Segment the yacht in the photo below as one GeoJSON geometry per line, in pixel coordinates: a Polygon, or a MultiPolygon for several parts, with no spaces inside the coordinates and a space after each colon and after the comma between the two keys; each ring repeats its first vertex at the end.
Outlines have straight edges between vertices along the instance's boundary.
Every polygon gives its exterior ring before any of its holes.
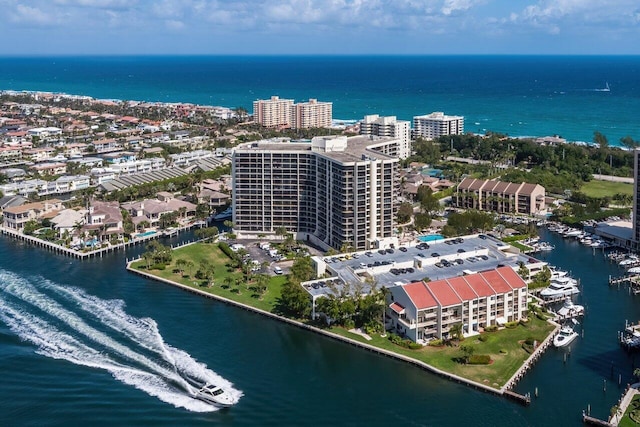
{"type": "Polygon", "coordinates": [[[549,243],[544,241],[535,245],[535,249],[539,251],[550,251],[554,249],[555,249],[555,247],[549,243]]]}
{"type": "Polygon", "coordinates": [[[558,334],[554,337],[553,341],[554,347],[563,347],[568,345],[580,335],[571,327],[566,325],[562,326],[558,334]]]}
{"type": "Polygon", "coordinates": [[[562,307],[558,310],[557,314],[563,318],[571,318],[584,315],[584,307],[581,305],[572,304],[574,303],[568,298],[567,298],[564,303],[562,307]]]}
{"type": "Polygon", "coordinates": [[[233,214],[233,208],[230,206],[225,210],[215,215],[213,218],[216,221],[222,221],[227,220],[232,218],[233,214]]]}
{"type": "Polygon", "coordinates": [[[624,259],[618,263],[621,266],[631,266],[634,264],[638,263],[639,260],[637,256],[632,255],[624,259]]]}
{"type": "Polygon", "coordinates": [[[552,281],[554,279],[558,279],[564,277],[568,275],[568,272],[563,270],[559,270],[555,267],[550,267],[551,277],[552,281]]]}
{"type": "Polygon", "coordinates": [[[228,407],[233,405],[234,402],[230,395],[226,392],[221,387],[207,383],[202,386],[198,391],[194,393],[193,397],[195,398],[216,406],[228,407]]]}
{"type": "Polygon", "coordinates": [[[571,228],[564,233],[562,234],[566,237],[578,237],[582,232],[578,229],[571,228]]]}
{"type": "Polygon", "coordinates": [[[551,282],[550,286],[544,289],[540,292],[540,296],[545,299],[550,299],[562,297],[569,297],[576,294],[580,292],[577,285],[577,281],[574,279],[563,277],[565,278],[553,279],[551,282]]]}

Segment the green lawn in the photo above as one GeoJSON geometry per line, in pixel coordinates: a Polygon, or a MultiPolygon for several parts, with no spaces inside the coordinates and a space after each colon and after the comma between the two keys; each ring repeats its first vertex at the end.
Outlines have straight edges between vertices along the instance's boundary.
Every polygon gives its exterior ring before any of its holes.
{"type": "Polygon", "coordinates": [[[636,427],[640,424],[634,421],[634,420],[630,418],[629,414],[633,411],[640,414],[640,395],[636,395],[631,402],[628,407],[618,425],[620,427],[636,427]]]}
{"type": "Polygon", "coordinates": [[[523,244],[519,242],[510,242],[509,244],[519,249],[523,252],[525,252],[533,250],[533,248],[529,246],[523,244]]]}
{"type": "Polygon", "coordinates": [[[343,336],[404,355],[424,362],[439,369],[492,387],[499,388],[505,384],[530,355],[523,349],[521,343],[528,338],[532,337],[540,342],[544,340],[553,329],[551,324],[533,317],[526,326],[517,326],[516,328],[484,333],[487,338],[485,342],[479,341],[478,336],[465,339],[459,344],[472,344],[475,349],[475,354],[488,354],[494,362],[489,365],[465,365],[457,362],[456,359],[462,356],[462,352],[458,346],[432,347],[428,346],[421,349],[412,350],[394,344],[386,338],[373,334],[371,342],[342,328],[334,327],[329,330],[343,336]]]}
{"type": "MultiPolygon", "coordinates": [[[[218,248],[217,244],[205,243],[198,243],[173,250],[172,263],[163,270],[150,270],[149,273],[199,290],[230,299],[267,311],[272,312],[281,293],[281,288],[286,279],[282,276],[275,276],[270,278],[267,291],[263,296],[259,296],[252,288],[252,283],[243,283],[239,286],[228,286],[225,282],[225,278],[230,276],[235,279],[241,279],[242,275],[240,270],[228,271],[226,264],[231,260],[218,248]],[[202,260],[214,266],[215,270],[214,286],[208,287],[206,282],[193,278],[202,260]],[[191,271],[185,271],[184,277],[175,270],[176,261],[181,258],[191,260],[194,265],[191,271]]],[[[146,272],[146,264],[142,260],[131,264],[135,268],[146,272]]]]}
{"type": "Polygon", "coordinates": [[[611,196],[618,193],[632,195],[633,193],[633,184],[627,183],[611,182],[607,181],[591,180],[583,185],[579,190],[588,196],[602,198],[600,197],[611,196]]]}
{"type": "MultiPolygon", "coordinates": [[[[489,354],[494,363],[488,365],[464,365],[454,361],[463,354],[457,346],[428,347],[412,350],[393,344],[386,338],[374,335],[371,342],[340,327],[332,327],[327,330],[340,335],[417,359],[444,371],[497,388],[505,384],[529,356],[521,346],[521,342],[531,337],[541,342],[553,330],[553,326],[532,316],[530,322],[525,326],[520,325],[512,329],[484,333],[488,340],[481,342],[477,336],[465,339],[463,343],[475,346],[475,354],[489,354]]],[[[255,307],[272,313],[281,294],[281,289],[286,279],[283,275],[271,277],[266,294],[261,297],[251,289],[252,283],[228,286],[224,283],[226,277],[241,278],[240,271],[230,271],[226,265],[229,261],[228,257],[218,248],[217,244],[207,244],[199,243],[174,250],[172,263],[163,270],[152,270],[148,272],[153,275],[255,307]],[[192,277],[202,260],[215,266],[214,286],[209,287],[203,282],[192,277]],[[192,271],[186,271],[183,276],[175,269],[176,261],[181,258],[191,260],[194,265],[192,271]]],[[[131,264],[133,268],[147,271],[143,260],[131,264]]]]}

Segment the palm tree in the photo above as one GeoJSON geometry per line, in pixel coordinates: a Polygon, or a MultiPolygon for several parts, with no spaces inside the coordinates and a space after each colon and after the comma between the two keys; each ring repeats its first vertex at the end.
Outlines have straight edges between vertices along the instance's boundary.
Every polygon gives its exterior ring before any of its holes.
{"type": "Polygon", "coordinates": [[[176,268],[180,273],[182,278],[183,276],[184,278],[184,272],[187,266],[186,262],[188,261],[182,258],[181,258],[176,261],[176,268]]]}
{"type": "Polygon", "coordinates": [[[452,338],[458,340],[462,339],[463,335],[463,324],[461,323],[457,323],[450,326],[449,333],[452,338]]]}

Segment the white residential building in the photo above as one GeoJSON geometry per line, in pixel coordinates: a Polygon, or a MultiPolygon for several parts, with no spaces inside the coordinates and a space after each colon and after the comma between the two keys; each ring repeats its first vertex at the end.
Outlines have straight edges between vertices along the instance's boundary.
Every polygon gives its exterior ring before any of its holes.
{"type": "Polygon", "coordinates": [[[383,137],[390,137],[399,139],[398,157],[405,159],[411,155],[411,130],[409,121],[397,120],[396,116],[391,116],[381,117],[378,115],[366,115],[360,124],[360,135],[373,135],[383,137]]]}
{"type": "Polygon", "coordinates": [[[464,133],[464,116],[448,116],[441,112],[434,112],[428,115],[416,116],[413,119],[413,138],[422,137],[431,140],[446,135],[460,135],[464,133]]]}

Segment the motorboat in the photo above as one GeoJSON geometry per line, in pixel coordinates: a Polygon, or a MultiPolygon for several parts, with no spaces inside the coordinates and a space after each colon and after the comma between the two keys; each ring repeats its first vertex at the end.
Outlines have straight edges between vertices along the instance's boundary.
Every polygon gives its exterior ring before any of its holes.
{"type": "Polygon", "coordinates": [[[577,305],[572,302],[568,297],[562,306],[557,312],[558,315],[563,318],[571,318],[584,315],[584,307],[581,305],[577,305]]]}
{"type": "Polygon", "coordinates": [[[561,278],[552,280],[550,286],[544,289],[540,292],[540,296],[545,299],[550,299],[562,297],[569,297],[573,295],[578,294],[580,291],[575,280],[570,278],[561,278]],[[569,279],[567,280],[561,280],[563,279],[569,279]]]}
{"type": "Polygon", "coordinates": [[[233,405],[235,403],[231,396],[226,392],[219,386],[211,384],[206,383],[196,392],[194,393],[193,397],[195,398],[216,406],[228,407],[233,405]]]}
{"type": "Polygon", "coordinates": [[[633,255],[626,258],[619,262],[619,265],[622,266],[630,266],[634,264],[638,263],[639,260],[637,256],[633,256],[633,255]]]}
{"type": "Polygon", "coordinates": [[[562,326],[558,334],[554,337],[553,342],[554,347],[563,347],[568,345],[577,338],[579,334],[571,327],[567,325],[562,326]]]}
{"type": "Polygon", "coordinates": [[[233,209],[231,206],[229,207],[223,211],[215,215],[213,218],[216,221],[222,221],[227,220],[232,218],[233,214],[233,209]]]}
{"type": "Polygon", "coordinates": [[[578,237],[583,232],[578,229],[570,229],[564,233],[562,234],[566,237],[578,237]]]}

